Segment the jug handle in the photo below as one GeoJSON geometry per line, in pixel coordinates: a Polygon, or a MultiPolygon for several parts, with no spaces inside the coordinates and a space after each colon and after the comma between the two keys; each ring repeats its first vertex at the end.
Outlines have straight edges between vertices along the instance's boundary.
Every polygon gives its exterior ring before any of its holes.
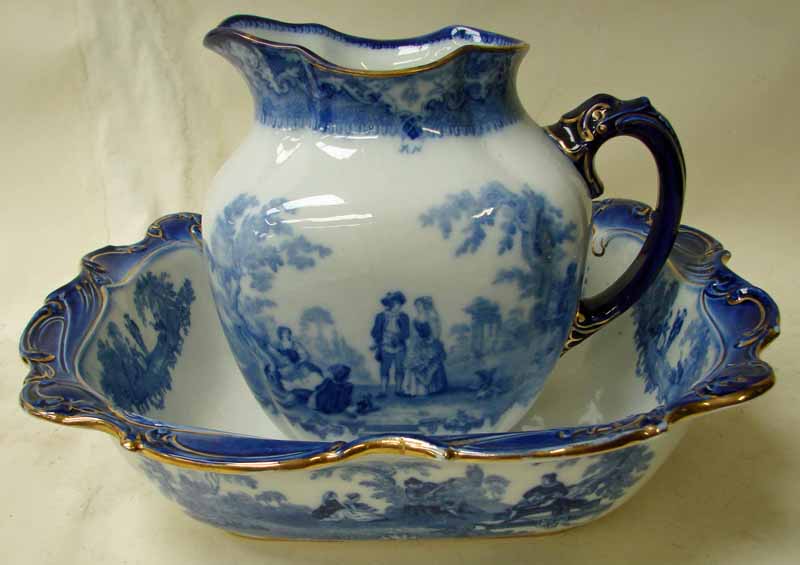
{"type": "Polygon", "coordinates": [[[654,157],[659,177],[658,207],[652,212],[649,233],[639,253],[627,270],[609,287],[597,295],[581,298],[572,327],[562,350],[562,354],[594,334],[634,304],[655,280],[669,256],[679,228],[685,189],[685,163],[679,140],[667,119],[652,106],[647,98],[621,100],[606,94],[598,94],[563,116],[558,122],[545,128],[551,138],[571,160],[588,185],[591,199],[602,195],[603,187],[594,170],[594,156],[605,142],[617,136],[629,136],[642,141],[654,157]]]}

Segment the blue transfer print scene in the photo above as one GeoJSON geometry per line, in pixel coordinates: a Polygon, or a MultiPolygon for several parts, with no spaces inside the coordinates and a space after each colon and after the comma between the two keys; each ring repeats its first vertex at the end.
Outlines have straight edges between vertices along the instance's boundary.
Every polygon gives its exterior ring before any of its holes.
{"type": "Polygon", "coordinates": [[[171,374],[182,351],[184,339],[188,334],[191,323],[190,306],[196,297],[190,280],[186,278],[177,289],[169,274],[148,272],[137,278],[133,294],[135,313],[124,313],[124,330],[114,321],[108,322],[106,338],[98,341],[97,357],[100,364],[100,387],[119,408],[146,413],[150,408],[163,409],[166,391],[171,390],[172,382],[171,374]],[[152,346],[148,345],[150,334],[155,334],[155,342],[152,346]]]}
{"type": "MultiPolygon", "coordinates": [[[[693,384],[686,379],[694,379],[703,374],[708,364],[717,354],[717,342],[712,336],[712,332],[708,321],[700,318],[687,320],[688,308],[675,306],[681,283],[663,272],[632,310],[636,330],[634,337],[637,353],[636,374],[645,381],[645,391],[656,395],[659,403],[668,404],[677,401],[693,384]],[[682,350],[681,356],[673,355],[676,349],[682,350]],[[676,364],[670,361],[679,358],[676,364]]],[[[702,300],[702,293],[698,292],[696,300],[702,300]]]]}
{"type": "Polygon", "coordinates": [[[285,272],[310,272],[322,261],[335,261],[337,251],[298,233],[292,223],[280,220],[297,212],[284,198],[261,203],[252,195],[241,195],[223,209],[206,249],[217,310],[239,366],[256,397],[267,410],[279,410],[294,425],[320,438],[388,431],[435,433],[467,433],[497,422],[513,403],[530,401],[531,382],[543,382],[559,355],[574,315],[579,287],[577,263],[568,259],[562,245],[575,240],[576,225],[562,221],[561,211],[527,186],[516,192],[495,181],[478,189],[449,195],[443,204],[426,210],[419,219],[422,230],[452,241],[455,260],[466,260],[484,246],[488,230],[499,230],[497,255],[517,253],[520,258],[515,267],[498,270],[488,285],[514,285],[519,295],[514,307],[506,309],[483,295],[463,303],[460,320],[446,320],[440,316],[435,295],[409,295],[402,289],[392,289],[357,307],[370,320],[370,334],[346,340],[331,310],[315,303],[297,312],[295,319],[277,319],[271,290],[276,279],[285,272]],[[447,395],[446,407],[442,409],[441,395],[447,395]]]}
{"type": "Polygon", "coordinates": [[[463,474],[447,477],[438,463],[409,461],[350,463],[309,472],[306,493],[293,493],[268,490],[252,476],[208,473],[173,469],[151,460],[142,459],[140,465],[165,496],[179,503],[192,517],[221,528],[247,535],[265,537],[339,539],[376,538],[413,537],[498,536],[547,531],[577,525],[605,513],[636,485],[650,467],[654,454],[648,446],[636,446],[579,460],[573,458],[551,466],[543,473],[537,468],[544,463],[531,463],[525,476],[534,477],[535,482],[524,485],[512,485],[512,479],[498,474],[489,474],[482,465],[465,465],[463,474]],[[316,487],[318,500],[313,503],[300,503],[296,495],[313,498],[316,487]],[[327,489],[321,483],[339,487],[327,489]],[[510,492],[522,492],[511,497],[510,492]]]}

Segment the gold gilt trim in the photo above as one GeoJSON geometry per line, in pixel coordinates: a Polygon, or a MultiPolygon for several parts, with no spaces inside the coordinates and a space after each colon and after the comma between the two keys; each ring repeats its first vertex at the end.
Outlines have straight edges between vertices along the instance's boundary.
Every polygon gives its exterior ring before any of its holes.
{"type": "Polygon", "coordinates": [[[489,45],[469,44],[461,46],[442,57],[429,63],[404,69],[390,70],[374,70],[358,69],[340,66],[320,56],[313,51],[299,44],[276,42],[264,39],[255,35],[232,28],[222,27],[212,30],[206,37],[206,42],[215,36],[237,37],[249,43],[277,49],[282,49],[298,51],[307,58],[310,64],[317,69],[350,76],[372,78],[392,78],[410,76],[444,66],[456,58],[468,52],[477,51],[491,53],[502,53],[527,52],[530,45],[522,41],[509,45],[489,45]]]}
{"type": "MultiPolygon", "coordinates": [[[[327,451],[309,456],[279,461],[262,460],[233,462],[225,461],[208,461],[215,454],[193,451],[176,440],[175,433],[187,432],[222,436],[231,434],[210,430],[185,430],[167,427],[167,433],[157,439],[162,446],[174,449],[181,453],[161,453],[150,444],[149,432],[163,429],[155,424],[145,424],[132,420],[123,412],[106,405],[102,410],[138,432],[133,437],[120,427],[99,417],[97,407],[80,407],[77,403],[70,406],[77,413],[64,415],[33,406],[20,397],[21,407],[31,415],[59,424],[99,430],[117,438],[122,447],[156,461],[192,470],[239,474],[243,472],[309,469],[350,460],[367,455],[413,456],[427,459],[470,462],[519,461],[529,459],[547,459],[603,453],[632,445],[666,433],[674,423],[696,416],[749,401],[767,392],[775,383],[775,373],[770,367],[768,375],[744,389],[721,395],[713,395],[674,408],[660,417],[656,423],[642,428],[635,426],[642,420],[635,420],[612,429],[602,426],[575,431],[575,435],[586,435],[587,441],[563,447],[547,448],[512,454],[497,454],[472,451],[467,446],[475,439],[467,439],[438,445],[422,439],[399,436],[386,436],[352,444],[332,443],[327,451]],[[614,439],[604,440],[602,434],[614,432],[614,439]],[[207,459],[202,463],[191,459],[192,454],[207,459]]],[[[57,317],[62,305],[52,300],[45,305],[51,307],[51,312],[42,312],[27,325],[23,341],[27,350],[22,360],[31,368],[25,382],[25,387],[37,387],[57,375],[52,363],[58,361],[52,353],[37,350],[30,338],[36,328],[57,317]]],[[[754,353],[756,362],[762,352],[778,335],[777,327],[766,328],[767,314],[766,306],[753,296],[729,297],[728,302],[732,305],[748,301],[756,303],[761,313],[761,319],[736,346],[746,347],[761,339],[754,353]]],[[[98,288],[101,299],[105,300],[104,285],[95,285],[89,278],[89,284],[98,288]]],[[[75,381],[74,386],[92,388],[80,381],[75,381]]],[[[106,249],[98,252],[106,255],[110,250],[106,249]]]]}
{"type": "Polygon", "coordinates": [[[344,444],[335,442],[328,451],[311,456],[280,461],[226,462],[208,462],[200,463],[178,455],[161,453],[149,447],[138,434],[135,438],[127,437],[123,430],[108,422],[90,415],[64,416],[36,408],[21,400],[21,406],[31,415],[63,425],[89,428],[105,432],[117,438],[121,446],[129,451],[138,453],[153,460],[191,470],[238,474],[243,472],[309,469],[351,460],[367,455],[378,455],[382,454],[419,457],[426,459],[473,462],[518,461],[528,459],[547,459],[604,453],[632,445],[666,433],[674,423],[715,410],[732,406],[751,400],[767,392],[775,383],[774,372],[746,389],[676,407],[664,416],[665,427],[650,426],[619,435],[611,441],[572,445],[564,447],[534,450],[518,454],[496,454],[475,452],[460,449],[455,441],[444,448],[423,440],[399,436],[381,438],[357,443],[344,448],[344,444]]]}
{"type": "Polygon", "coordinates": [[[587,158],[589,150],[587,143],[594,141],[596,137],[605,135],[608,131],[608,126],[603,122],[612,106],[605,102],[598,102],[585,111],[571,117],[563,117],[556,123],[543,128],[550,139],[558,145],[564,154],[577,165],[580,161],[582,175],[588,184],[600,184],[595,175],[592,158],[587,158]],[[570,132],[569,126],[574,126],[580,140],[570,136],[563,137],[558,134],[557,128],[570,132]],[[571,139],[569,144],[566,140],[571,139]]]}
{"type": "Polygon", "coordinates": [[[616,318],[618,316],[607,317],[590,324],[586,324],[586,317],[579,309],[576,314],[569,332],[561,351],[562,356],[570,350],[590,337],[616,318]]]}

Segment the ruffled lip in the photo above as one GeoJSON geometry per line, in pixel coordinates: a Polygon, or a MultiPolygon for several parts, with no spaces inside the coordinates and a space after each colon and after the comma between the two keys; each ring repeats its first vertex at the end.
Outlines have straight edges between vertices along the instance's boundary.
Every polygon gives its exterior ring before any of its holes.
{"type": "Polygon", "coordinates": [[[291,23],[248,15],[236,15],[226,19],[205,35],[204,46],[213,49],[231,40],[273,48],[294,50],[300,53],[314,66],[331,72],[355,76],[379,78],[407,76],[440,67],[466,53],[475,51],[508,53],[513,52],[525,53],[530,48],[526,42],[507,36],[465,25],[451,25],[430,33],[408,38],[394,39],[377,39],[350,35],[317,23],[291,23]],[[443,41],[464,41],[461,45],[446,54],[427,63],[399,69],[371,70],[337,64],[308,47],[299,43],[269,40],[250,32],[258,30],[288,32],[303,35],[313,34],[363,49],[394,49],[400,47],[421,47],[443,41]]]}

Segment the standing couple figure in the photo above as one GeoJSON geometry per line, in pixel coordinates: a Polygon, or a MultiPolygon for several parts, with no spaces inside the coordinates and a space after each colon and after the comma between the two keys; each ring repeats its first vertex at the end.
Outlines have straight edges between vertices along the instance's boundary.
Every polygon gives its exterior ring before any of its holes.
{"type": "Polygon", "coordinates": [[[415,314],[412,333],[412,325],[408,315],[402,309],[406,302],[405,295],[399,291],[387,293],[381,300],[384,310],[376,316],[371,333],[374,342],[375,358],[380,364],[381,386],[381,396],[387,396],[392,370],[394,374],[395,394],[399,396],[424,396],[444,391],[447,387],[447,379],[444,364],[446,354],[440,338],[441,328],[439,317],[431,297],[423,296],[414,300],[415,314]],[[406,345],[410,339],[410,347],[406,345]]]}

